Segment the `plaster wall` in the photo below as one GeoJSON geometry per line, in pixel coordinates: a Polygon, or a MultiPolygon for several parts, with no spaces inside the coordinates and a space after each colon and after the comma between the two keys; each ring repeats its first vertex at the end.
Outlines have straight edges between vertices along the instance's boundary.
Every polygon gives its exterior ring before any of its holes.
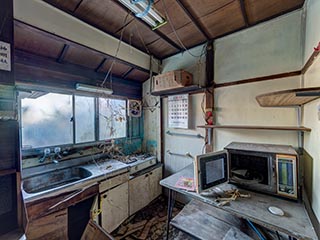
{"type": "Polygon", "coordinates": [[[300,70],[302,66],[302,22],[302,11],[298,10],[240,32],[222,38],[215,41],[215,83],[233,82],[233,81],[280,73],[295,71],[300,70]]]}
{"type": "Polygon", "coordinates": [[[307,61],[313,52],[315,46],[316,47],[317,46],[320,40],[320,33],[319,29],[320,17],[319,10],[320,12],[320,1],[318,0],[307,0],[304,7],[305,9],[305,35],[304,58],[304,63],[307,62],[307,61]]]}

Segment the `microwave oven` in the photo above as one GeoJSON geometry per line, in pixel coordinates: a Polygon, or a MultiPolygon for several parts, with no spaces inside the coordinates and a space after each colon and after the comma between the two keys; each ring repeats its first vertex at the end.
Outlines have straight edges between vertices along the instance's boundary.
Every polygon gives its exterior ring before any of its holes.
{"type": "Polygon", "coordinates": [[[274,195],[296,200],[300,198],[300,190],[298,178],[299,173],[298,154],[292,146],[281,145],[242,143],[234,142],[226,146],[223,151],[215,152],[196,156],[194,163],[195,165],[195,185],[198,193],[222,183],[227,182],[234,184],[245,189],[274,195]]]}

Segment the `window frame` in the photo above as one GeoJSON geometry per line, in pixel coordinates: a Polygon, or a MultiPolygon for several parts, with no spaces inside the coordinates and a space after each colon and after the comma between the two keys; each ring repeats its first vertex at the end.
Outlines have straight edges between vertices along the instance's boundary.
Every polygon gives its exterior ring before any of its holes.
{"type": "MultiPolygon", "coordinates": [[[[37,91],[41,92],[63,94],[72,96],[72,114],[73,119],[72,123],[73,135],[73,143],[69,144],[52,145],[48,146],[31,148],[32,149],[23,149],[22,146],[22,117],[21,119],[22,113],[22,99],[18,96],[18,110],[19,132],[20,136],[19,139],[22,156],[25,157],[33,155],[42,153],[45,148],[53,149],[55,147],[61,147],[62,149],[67,148],[84,147],[88,147],[97,145],[102,144],[107,142],[111,142],[111,140],[123,140],[129,138],[141,138],[141,133],[140,131],[139,136],[135,137],[129,136],[129,129],[131,125],[130,118],[126,116],[126,122],[125,126],[126,128],[125,133],[126,137],[115,138],[111,138],[103,140],[99,140],[100,133],[99,120],[99,98],[106,98],[106,97],[100,95],[83,94],[76,92],[49,91],[34,89],[35,90],[28,89],[27,91],[37,91]],[[79,96],[90,97],[94,98],[94,126],[95,124],[94,131],[94,141],[76,143],[75,106],[75,96],[79,96]]],[[[114,99],[117,99],[125,101],[126,114],[127,114],[127,103],[128,99],[124,97],[120,97],[116,96],[115,97],[109,96],[107,98],[114,99]]],[[[25,89],[17,89],[18,94],[21,91],[26,91],[25,89]]]]}

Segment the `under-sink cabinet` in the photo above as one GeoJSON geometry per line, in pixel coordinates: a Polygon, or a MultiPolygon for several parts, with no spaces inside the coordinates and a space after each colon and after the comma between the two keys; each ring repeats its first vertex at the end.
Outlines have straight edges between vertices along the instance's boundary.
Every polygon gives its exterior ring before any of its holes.
{"type": "Polygon", "coordinates": [[[67,240],[68,238],[68,218],[67,209],[63,209],[63,210],[58,211],[45,216],[41,217],[29,222],[29,223],[26,229],[26,233],[27,239],[38,240],[49,240],[56,239],[67,240]]]}
{"type": "Polygon", "coordinates": [[[101,214],[101,225],[103,229],[110,233],[118,227],[123,221],[127,219],[129,215],[128,198],[128,181],[122,184],[105,192],[100,194],[100,207],[102,211],[101,214]]]}
{"type": "MultiPolygon", "coordinates": [[[[114,230],[129,216],[128,205],[128,187],[129,173],[125,173],[100,182],[99,187],[99,201],[98,205],[101,212],[101,225],[106,231],[110,233],[114,230]]],[[[97,212],[98,210],[94,210],[97,212]]]]}
{"type": "Polygon", "coordinates": [[[153,200],[157,197],[162,193],[162,189],[159,183],[162,178],[162,165],[160,164],[150,170],[146,170],[133,177],[129,182],[129,215],[132,215],[146,206],[153,200]]]}

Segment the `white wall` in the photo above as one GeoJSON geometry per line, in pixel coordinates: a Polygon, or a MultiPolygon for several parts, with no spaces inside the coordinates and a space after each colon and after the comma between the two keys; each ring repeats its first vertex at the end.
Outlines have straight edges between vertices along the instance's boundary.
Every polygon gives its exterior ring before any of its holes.
{"type": "MultiPolygon", "coordinates": [[[[171,155],[167,154],[167,150],[176,153],[184,154],[188,152],[193,156],[197,155],[202,153],[204,143],[204,139],[189,137],[172,136],[165,134],[168,130],[175,133],[179,133],[195,135],[200,134],[205,137],[205,130],[200,128],[196,128],[196,126],[205,124],[201,108],[201,102],[203,101],[204,93],[190,95],[191,113],[189,114],[190,120],[191,118],[189,130],[181,129],[174,129],[168,128],[168,121],[167,117],[168,105],[167,97],[163,99],[162,111],[163,115],[163,137],[165,154],[163,158],[165,165],[165,176],[169,175],[178,171],[192,163],[193,159],[191,158],[171,155]]],[[[205,77],[205,55],[206,49],[204,44],[195,48],[191,49],[189,53],[187,52],[173,56],[164,60],[162,72],[165,72],[178,69],[183,69],[193,74],[193,83],[202,86],[204,85],[205,77]]]]}
{"type": "Polygon", "coordinates": [[[306,23],[305,36],[304,57],[304,63],[306,62],[311,55],[313,51],[314,47],[318,46],[318,44],[320,41],[320,32],[319,28],[320,20],[320,13],[319,15],[320,7],[320,1],[318,0],[306,0],[305,7],[306,11],[306,23]]]}
{"type": "MultiPolygon", "coordinates": [[[[307,127],[312,128],[312,133],[305,135],[305,150],[312,156],[313,160],[313,169],[312,200],[311,198],[312,207],[319,221],[320,221],[320,170],[320,149],[319,145],[320,135],[320,122],[318,112],[318,108],[320,105],[320,99],[304,105],[304,125],[307,127]]],[[[304,61],[306,62],[311,55],[313,51],[313,47],[317,46],[320,39],[320,31],[319,27],[320,19],[320,0],[308,0],[305,6],[306,8],[306,35],[304,55],[304,61]]],[[[320,59],[319,57],[309,69],[304,76],[304,87],[320,87],[320,59]]]]}
{"type": "Polygon", "coordinates": [[[144,128],[143,149],[145,152],[149,152],[157,155],[158,159],[161,160],[161,150],[160,127],[161,122],[160,119],[160,105],[161,107],[160,97],[155,97],[150,94],[150,80],[143,83],[143,103],[144,109],[143,107],[144,128]],[[156,105],[156,107],[151,107],[156,105]]]}
{"type": "MultiPolygon", "coordinates": [[[[300,77],[289,77],[291,78],[278,79],[255,83],[247,84],[215,89],[216,119],[218,125],[247,125],[270,126],[296,126],[297,124],[296,110],[292,108],[264,108],[260,107],[255,98],[259,94],[299,87],[300,77]]],[[[253,130],[216,129],[215,132],[215,150],[221,150],[228,144],[233,141],[276,144],[286,144],[296,146],[298,145],[297,133],[288,131],[253,130]]]]}
{"type": "Polygon", "coordinates": [[[302,38],[301,19],[302,11],[298,10],[270,21],[240,32],[228,36],[215,41],[215,83],[229,82],[261,76],[300,70],[302,63],[302,38]]]}

